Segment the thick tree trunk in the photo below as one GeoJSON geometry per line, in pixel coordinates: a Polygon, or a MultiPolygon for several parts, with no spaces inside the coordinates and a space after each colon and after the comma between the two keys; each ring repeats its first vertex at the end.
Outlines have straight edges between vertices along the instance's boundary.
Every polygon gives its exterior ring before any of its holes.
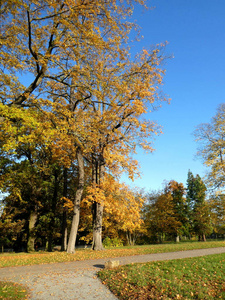
{"type": "Polygon", "coordinates": [[[35,251],[34,243],[35,241],[35,236],[33,231],[34,231],[36,220],[37,222],[37,213],[34,211],[30,213],[28,229],[29,229],[28,234],[27,248],[27,252],[30,252],[35,251]]]}
{"type": "Polygon", "coordinates": [[[177,233],[175,241],[178,243],[180,242],[180,237],[177,233]]]}
{"type": "MultiPolygon", "coordinates": [[[[104,248],[102,242],[102,231],[103,211],[103,206],[101,203],[95,202],[93,204],[93,236],[92,249],[95,250],[103,250],[104,248]]],[[[102,157],[100,157],[98,161],[92,162],[92,182],[95,184],[101,185],[101,181],[103,180],[104,176],[104,161],[102,157]]]]}
{"type": "Polygon", "coordinates": [[[100,203],[96,202],[94,202],[93,207],[93,238],[92,249],[95,250],[103,250],[104,248],[102,242],[102,227],[103,211],[103,207],[100,203]]]}
{"type": "Polygon", "coordinates": [[[78,228],[80,216],[80,204],[83,192],[84,186],[84,162],[82,154],[80,149],[78,147],[77,153],[78,169],[78,173],[79,178],[78,181],[78,186],[75,197],[73,215],[72,224],[69,239],[67,250],[67,253],[74,253],[75,251],[75,246],[78,228]]]}

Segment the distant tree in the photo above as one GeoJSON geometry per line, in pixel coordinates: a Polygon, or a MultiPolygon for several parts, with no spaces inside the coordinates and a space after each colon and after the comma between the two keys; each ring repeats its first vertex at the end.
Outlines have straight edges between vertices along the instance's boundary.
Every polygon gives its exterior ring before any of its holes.
{"type": "Polygon", "coordinates": [[[185,235],[187,236],[189,232],[189,226],[187,214],[187,206],[185,196],[184,198],[185,193],[185,189],[183,184],[178,182],[174,180],[172,180],[166,185],[165,190],[166,193],[170,193],[172,197],[174,206],[174,211],[177,219],[181,224],[181,226],[177,228],[176,236],[176,240],[178,243],[181,235],[185,235]]]}
{"type": "Polygon", "coordinates": [[[216,192],[212,195],[210,196],[209,200],[210,212],[212,220],[213,230],[216,236],[221,235],[225,236],[225,196],[222,191],[220,192],[216,192]]]}
{"type": "Polygon", "coordinates": [[[182,224],[178,219],[174,207],[175,207],[171,193],[163,191],[155,194],[150,195],[150,200],[149,204],[145,205],[145,209],[144,215],[145,225],[146,229],[151,236],[156,238],[158,242],[162,242],[166,235],[175,235],[182,224]]]}
{"type": "Polygon", "coordinates": [[[188,208],[188,214],[190,225],[192,229],[193,233],[198,234],[200,240],[206,241],[206,235],[212,232],[211,220],[210,216],[209,207],[206,201],[206,187],[204,183],[199,175],[194,176],[189,169],[187,183],[187,194],[186,196],[188,208]]]}
{"type": "Polygon", "coordinates": [[[203,203],[196,205],[193,215],[194,231],[199,237],[199,241],[206,241],[206,236],[207,234],[211,234],[213,229],[212,227],[209,206],[207,202],[203,202],[203,203]]]}
{"type": "Polygon", "coordinates": [[[216,115],[212,118],[210,123],[206,123],[200,124],[197,128],[194,133],[197,141],[199,145],[198,154],[203,160],[204,164],[209,167],[209,171],[207,181],[209,187],[218,188],[222,189],[225,185],[225,138],[224,140],[225,132],[225,104],[223,103],[218,107],[216,115]]]}

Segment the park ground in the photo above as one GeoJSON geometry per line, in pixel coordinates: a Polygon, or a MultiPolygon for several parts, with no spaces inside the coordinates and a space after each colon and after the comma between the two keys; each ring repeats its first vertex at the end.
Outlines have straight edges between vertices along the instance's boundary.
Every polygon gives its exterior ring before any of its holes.
{"type": "MultiPolygon", "coordinates": [[[[48,253],[44,252],[38,253],[9,253],[0,255],[0,259],[1,273],[0,280],[9,281],[12,288],[19,289],[15,283],[22,284],[21,291],[22,298],[3,298],[8,288],[8,284],[2,282],[0,299],[27,299],[29,292],[29,288],[32,284],[28,278],[38,281],[47,284],[43,281],[47,278],[58,280],[59,285],[63,275],[66,284],[65,278],[70,277],[74,279],[74,271],[80,273],[80,279],[88,278],[97,280],[95,274],[100,269],[104,266],[105,261],[110,258],[120,257],[121,264],[127,266],[122,266],[114,270],[103,270],[98,274],[105,285],[101,285],[98,281],[100,295],[102,291],[102,287],[108,286],[119,299],[202,299],[200,293],[207,293],[207,299],[215,299],[215,294],[220,299],[225,299],[223,292],[224,287],[222,283],[220,285],[220,277],[224,280],[221,274],[225,274],[224,266],[225,254],[208,255],[206,254],[225,252],[225,241],[218,242],[169,244],[161,245],[152,245],[129,247],[124,247],[96,252],[89,249],[79,250],[74,254],[68,254],[60,252],[48,253]],[[198,255],[207,255],[207,261],[200,258],[185,258],[184,254],[190,249],[193,254],[196,248],[198,252],[198,255]],[[175,294],[171,294],[171,290],[167,288],[173,283],[169,281],[168,274],[175,274],[173,280],[175,284],[179,282],[179,290],[175,290],[175,294]],[[174,253],[179,251],[181,260],[172,260],[170,263],[167,261],[158,262],[163,259],[175,259],[174,253]],[[197,277],[190,276],[193,264],[199,267],[194,271],[197,277]],[[195,271],[200,269],[211,277],[206,278],[200,273],[195,271]],[[159,288],[167,298],[163,298],[156,292],[159,288]],[[149,253],[157,263],[147,263],[150,258],[149,253]],[[190,291],[190,284],[192,287],[192,294],[187,298],[186,291],[190,291]],[[147,298],[151,293],[155,294],[159,298],[147,298]],[[158,283],[153,286],[146,285],[146,282],[153,282],[158,283]],[[55,271],[64,267],[61,275],[55,271]],[[161,282],[156,280],[164,276],[168,275],[161,282]],[[182,273],[176,271],[176,265],[179,270],[186,271],[182,273]],[[212,287],[209,290],[203,291],[206,286],[212,287]],[[143,264],[137,264],[127,265],[128,263],[145,263],[143,264]],[[23,284],[28,286],[27,294],[23,284]],[[36,269],[37,274],[31,273],[36,269]],[[67,262],[63,264],[58,264],[58,262],[67,262]],[[14,268],[14,266],[28,266],[14,268]],[[26,272],[26,274],[21,275],[20,272],[26,272]],[[145,283],[142,278],[147,278],[145,283]],[[199,285],[204,288],[199,290],[199,285]],[[182,260],[184,265],[181,269],[182,260]],[[154,273],[155,277],[149,276],[154,273]],[[50,274],[54,274],[53,279],[50,274]],[[210,284],[207,280],[211,279],[210,284]],[[82,274],[84,270],[86,275],[82,274]],[[212,271],[214,275],[210,276],[212,271]],[[143,293],[139,295],[138,291],[143,293]],[[156,257],[153,255],[161,255],[156,257]],[[213,264],[214,268],[210,268],[213,264]],[[89,278],[86,274],[90,274],[89,278]],[[198,293],[193,288],[197,289],[198,293]]],[[[87,298],[89,294],[90,286],[83,283],[77,279],[82,286],[89,286],[87,290],[88,294],[81,299],[95,299],[93,298],[87,298]]],[[[39,287],[39,298],[32,297],[32,299],[45,299],[40,298],[41,294],[45,294],[46,290],[39,287]]],[[[106,288],[108,297],[113,297],[106,288]]],[[[74,286],[73,281],[69,284],[74,286]]],[[[59,297],[54,299],[61,299],[58,293],[59,297]]],[[[69,293],[67,299],[75,299],[69,298],[69,293]]],[[[100,299],[98,295],[96,299],[100,299]]]]}

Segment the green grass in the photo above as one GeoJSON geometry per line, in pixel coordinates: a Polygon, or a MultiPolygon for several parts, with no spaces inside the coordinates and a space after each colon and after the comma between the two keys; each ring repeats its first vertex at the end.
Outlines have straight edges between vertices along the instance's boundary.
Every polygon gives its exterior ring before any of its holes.
{"type": "Polygon", "coordinates": [[[111,270],[107,270],[107,269],[100,271],[98,275],[101,279],[118,298],[122,300],[128,299],[131,300],[164,299],[162,300],[171,299],[225,299],[225,254],[220,254],[216,255],[212,255],[195,258],[191,258],[142,264],[136,264],[124,266],[111,270]]]}
{"type": "Polygon", "coordinates": [[[0,253],[0,267],[20,266],[25,265],[46,264],[60,262],[64,262],[93,259],[104,258],[111,258],[123,256],[127,256],[143,254],[170,252],[188,250],[209,248],[218,247],[225,247],[225,241],[211,241],[207,242],[195,242],[171,244],[150,245],[126,247],[111,248],[101,251],[93,251],[90,249],[80,249],[75,252],[75,254],[69,254],[65,252],[45,252],[23,253],[0,253]]]}
{"type": "Polygon", "coordinates": [[[1,282],[0,280],[0,299],[7,299],[7,300],[11,299],[15,300],[24,299],[28,299],[29,295],[28,296],[28,291],[24,286],[17,284],[9,282],[1,282]]]}

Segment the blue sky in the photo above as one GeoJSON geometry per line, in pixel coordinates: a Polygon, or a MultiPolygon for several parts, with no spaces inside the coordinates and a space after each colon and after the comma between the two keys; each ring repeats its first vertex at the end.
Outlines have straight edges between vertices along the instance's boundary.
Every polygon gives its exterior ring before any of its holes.
{"type": "Polygon", "coordinates": [[[135,10],[134,17],[141,28],[143,39],[132,48],[132,52],[139,52],[143,47],[147,48],[158,43],[167,42],[165,54],[172,57],[167,60],[165,65],[166,73],[164,80],[163,92],[171,98],[171,105],[164,104],[157,112],[150,113],[148,117],[162,125],[164,134],[158,137],[154,143],[155,153],[146,155],[143,151],[138,151],[137,158],[141,166],[142,178],[135,180],[133,185],[150,190],[157,190],[162,188],[163,181],[172,179],[186,184],[188,169],[204,178],[206,169],[201,161],[195,157],[197,145],[192,134],[198,124],[209,122],[214,115],[219,104],[225,102],[225,0],[150,0],[147,5],[155,8],[144,12],[139,8],[135,10]]]}

